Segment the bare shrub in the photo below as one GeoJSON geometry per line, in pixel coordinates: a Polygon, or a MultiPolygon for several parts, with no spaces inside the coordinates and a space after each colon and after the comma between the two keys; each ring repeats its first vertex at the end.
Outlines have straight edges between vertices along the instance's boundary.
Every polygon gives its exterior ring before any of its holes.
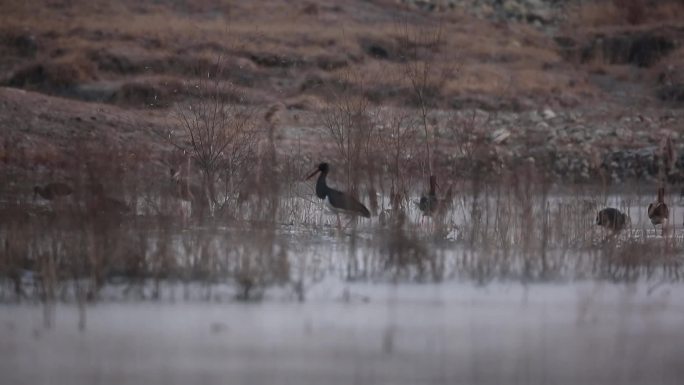
{"type": "Polygon", "coordinates": [[[389,179],[390,187],[389,192],[382,188],[383,196],[394,197],[394,204],[390,204],[395,210],[402,206],[395,201],[397,196],[408,197],[413,176],[417,170],[422,153],[420,149],[420,135],[418,123],[411,112],[394,109],[381,109],[376,117],[378,122],[376,132],[377,142],[384,151],[378,151],[378,159],[384,167],[383,173],[385,180],[389,179]]]}
{"type": "Polygon", "coordinates": [[[235,197],[239,186],[245,179],[251,163],[256,160],[256,149],[260,133],[255,122],[256,108],[240,106],[230,100],[236,91],[234,85],[221,81],[222,66],[219,58],[214,68],[205,70],[193,85],[191,97],[177,108],[178,129],[168,131],[165,136],[175,147],[189,154],[201,173],[203,186],[214,208],[221,210],[235,197]]]}
{"type": "MultiPolygon", "coordinates": [[[[371,110],[370,102],[361,94],[346,89],[335,94],[334,100],[324,109],[321,115],[322,124],[327,134],[332,141],[337,155],[342,162],[346,185],[353,194],[357,192],[362,176],[360,172],[371,163],[369,159],[375,151],[373,144],[375,126],[371,110]]],[[[363,76],[360,74],[348,73],[348,76],[363,76]]],[[[363,80],[357,82],[363,85],[363,80]]]]}
{"type": "Polygon", "coordinates": [[[454,176],[470,179],[475,178],[483,179],[485,175],[490,175],[497,169],[501,162],[495,146],[490,139],[492,129],[490,124],[492,115],[479,110],[473,110],[468,112],[452,114],[448,119],[446,125],[447,135],[453,139],[453,149],[450,161],[454,176]]]}
{"type": "Polygon", "coordinates": [[[264,132],[258,143],[255,162],[252,166],[251,171],[243,181],[238,190],[237,203],[240,209],[246,208],[246,215],[252,220],[261,221],[267,224],[272,223],[276,220],[280,208],[281,194],[281,188],[283,184],[283,166],[279,159],[276,142],[276,131],[280,122],[280,118],[285,107],[280,103],[275,103],[268,108],[263,115],[263,121],[259,120],[264,132]]]}
{"type": "Polygon", "coordinates": [[[408,84],[413,104],[417,109],[417,113],[424,136],[425,154],[426,158],[424,168],[428,175],[433,175],[433,151],[436,125],[431,124],[431,113],[440,103],[440,99],[446,82],[455,75],[456,69],[450,60],[445,60],[445,41],[443,25],[441,21],[434,27],[421,27],[415,28],[406,22],[400,25],[400,42],[406,52],[410,53],[403,64],[404,70],[403,74],[408,84]]]}

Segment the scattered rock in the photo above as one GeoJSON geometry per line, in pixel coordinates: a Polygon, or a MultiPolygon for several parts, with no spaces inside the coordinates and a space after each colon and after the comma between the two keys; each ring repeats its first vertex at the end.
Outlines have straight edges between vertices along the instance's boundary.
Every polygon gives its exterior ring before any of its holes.
{"type": "Polygon", "coordinates": [[[557,114],[551,109],[549,108],[545,108],[542,113],[543,118],[547,120],[550,120],[556,118],[557,114]]]}
{"type": "Polygon", "coordinates": [[[511,134],[507,129],[503,128],[499,129],[498,129],[492,133],[491,138],[492,142],[495,144],[500,144],[506,141],[511,135],[511,134]]]}
{"type": "Polygon", "coordinates": [[[477,17],[504,20],[514,20],[529,23],[540,27],[557,22],[563,14],[562,9],[564,2],[552,0],[439,0],[400,0],[398,1],[421,11],[434,12],[446,12],[456,10],[464,10],[477,17]]]}
{"type": "Polygon", "coordinates": [[[529,112],[529,119],[534,123],[539,123],[543,120],[541,115],[535,110],[529,112]]]}

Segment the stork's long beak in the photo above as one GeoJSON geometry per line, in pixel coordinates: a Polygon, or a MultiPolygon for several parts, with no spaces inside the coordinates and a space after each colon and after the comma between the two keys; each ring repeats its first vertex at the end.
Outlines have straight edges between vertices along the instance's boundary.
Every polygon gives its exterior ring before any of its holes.
{"type": "Polygon", "coordinates": [[[313,172],[306,178],[307,180],[311,178],[317,174],[317,173],[321,171],[318,169],[317,169],[313,172]]]}

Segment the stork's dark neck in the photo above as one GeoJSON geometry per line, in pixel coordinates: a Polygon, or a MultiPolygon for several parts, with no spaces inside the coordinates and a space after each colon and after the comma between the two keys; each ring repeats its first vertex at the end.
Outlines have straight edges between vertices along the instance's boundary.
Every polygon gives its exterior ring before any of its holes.
{"type": "Polygon", "coordinates": [[[317,180],[316,187],[316,193],[317,197],[321,199],[325,199],[328,194],[329,188],[326,182],[327,172],[321,172],[317,180]]]}

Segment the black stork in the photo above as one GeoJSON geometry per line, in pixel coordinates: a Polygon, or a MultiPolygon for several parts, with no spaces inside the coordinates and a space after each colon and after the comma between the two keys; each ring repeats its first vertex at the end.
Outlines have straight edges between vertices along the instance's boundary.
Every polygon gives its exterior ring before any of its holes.
{"type": "Polygon", "coordinates": [[[667,205],[665,204],[664,199],[665,191],[664,187],[659,187],[657,193],[657,201],[649,204],[648,209],[648,216],[653,226],[662,225],[662,235],[666,234],[665,233],[665,229],[669,216],[669,210],[667,205]]]}
{"type": "Polygon", "coordinates": [[[326,182],[326,178],[329,172],[329,164],[324,162],[318,165],[316,169],[307,178],[307,180],[320,173],[316,183],[316,197],[326,200],[326,203],[330,206],[337,216],[339,226],[339,213],[342,213],[354,216],[362,216],[370,219],[371,214],[367,208],[355,198],[348,194],[334,189],[328,186],[326,182]]]}
{"type": "Polygon", "coordinates": [[[42,187],[40,186],[34,186],[34,201],[38,195],[45,200],[53,200],[57,198],[67,196],[73,194],[73,190],[68,184],[62,183],[56,182],[58,183],[50,183],[42,187]]]}
{"type": "Polygon", "coordinates": [[[601,226],[607,229],[617,232],[624,229],[630,222],[629,217],[616,208],[608,207],[610,208],[605,208],[599,211],[596,218],[596,225],[601,226]]]}

